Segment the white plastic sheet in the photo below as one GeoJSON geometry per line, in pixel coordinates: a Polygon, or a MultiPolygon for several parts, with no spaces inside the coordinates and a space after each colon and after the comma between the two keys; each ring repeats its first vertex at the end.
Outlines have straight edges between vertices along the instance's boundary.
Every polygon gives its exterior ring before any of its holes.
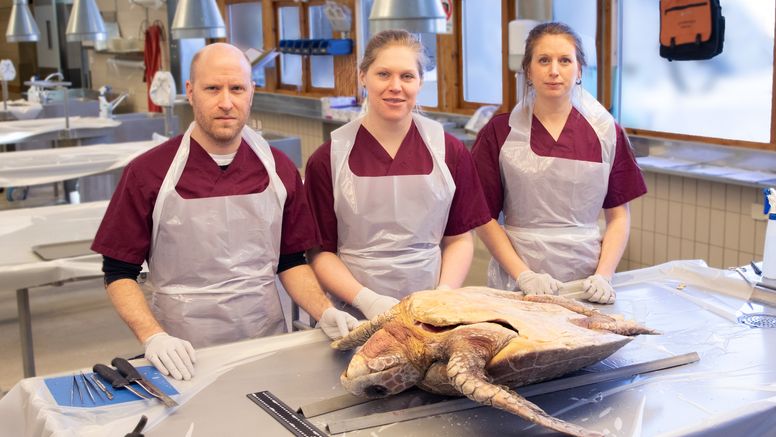
{"type": "Polygon", "coordinates": [[[157,140],[144,141],[62,148],[34,150],[4,153],[0,162],[0,187],[36,185],[61,181],[100,173],[124,167],[133,159],[157,144],[157,140]]]}
{"type": "Polygon", "coordinates": [[[55,206],[2,211],[0,215],[0,253],[0,291],[8,291],[77,278],[101,276],[102,256],[95,254],[48,261],[44,261],[32,251],[35,246],[93,239],[109,201],[101,201],[74,205],[59,205],[55,206]]]}
{"type": "MultiPolygon", "coordinates": [[[[157,400],[138,401],[109,407],[89,408],[58,406],[45,385],[44,377],[29,378],[20,382],[0,400],[0,422],[3,432],[10,436],[79,437],[121,436],[132,430],[142,415],[147,415],[148,421],[145,430],[149,430],[172,414],[203,389],[215,382],[217,378],[238,365],[253,361],[286,348],[317,343],[327,339],[320,329],[287,335],[235,343],[197,350],[197,373],[195,378],[189,381],[169,380],[180,394],[172,396],[181,406],[167,409],[157,400]]],[[[141,359],[132,362],[136,366],[150,365],[148,361],[141,359]]]]}
{"type": "MultiPolygon", "coordinates": [[[[9,144],[16,143],[37,135],[65,130],[66,126],[65,117],[53,118],[27,120],[9,121],[0,123],[0,144],[9,144]]],[[[69,117],[70,129],[94,129],[115,127],[121,125],[120,121],[95,117],[77,117],[69,117]]]]}

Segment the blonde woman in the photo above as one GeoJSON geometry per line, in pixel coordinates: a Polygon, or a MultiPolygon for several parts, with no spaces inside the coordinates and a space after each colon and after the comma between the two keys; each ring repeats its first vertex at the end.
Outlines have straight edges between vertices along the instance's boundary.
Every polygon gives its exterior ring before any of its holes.
{"type": "Polygon", "coordinates": [[[322,237],[322,249],[308,252],[313,268],[322,284],[336,302],[356,315],[371,318],[387,310],[407,294],[418,290],[461,286],[468,272],[473,255],[472,229],[487,222],[489,217],[471,156],[461,142],[444,132],[440,124],[414,112],[423,77],[424,53],[421,43],[407,31],[391,30],[378,33],[369,42],[359,69],[359,83],[367,90],[366,111],[363,116],[332,132],[332,140],[322,145],[308,160],[305,181],[306,192],[322,237]]]}

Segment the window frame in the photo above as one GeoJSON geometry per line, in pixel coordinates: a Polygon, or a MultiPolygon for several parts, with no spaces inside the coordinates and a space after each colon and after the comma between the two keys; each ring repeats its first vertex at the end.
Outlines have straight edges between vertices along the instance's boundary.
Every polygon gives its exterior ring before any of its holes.
{"type": "MultiPolygon", "coordinates": [[[[622,90],[614,88],[615,80],[614,75],[616,59],[616,53],[619,48],[619,35],[623,30],[622,19],[619,7],[622,0],[598,0],[598,18],[596,43],[598,48],[604,48],[598,51],[600,69],[599,74],[599,99],[604,106],[611,111],[613,106],[614,99],[620,99],[622,90]]],[[[624,127],[625,133],[632,135],[662,139],[711,144],[765,150],[776,151],[776,40],[774,40],[773,54],[774,66],[772,73],[771,120],[769,143],[685,134],[636,128],[624,127]]],[[[776,23],[773,30],[776,37],[776,23]]]]}

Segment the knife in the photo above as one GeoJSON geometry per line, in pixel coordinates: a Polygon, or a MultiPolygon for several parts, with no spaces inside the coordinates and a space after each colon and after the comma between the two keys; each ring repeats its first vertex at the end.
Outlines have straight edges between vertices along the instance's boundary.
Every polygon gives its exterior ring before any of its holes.
{"type": "Polygon", "coordinates": [[[116,357],[110,363],[130,382],[134,382],[138,384],[150,394],[158,399],[168,407],[173,407],[178,405],[178,403],[166,394],[155,385],[143,377],[135,367],[124,358],[116,357]]]}

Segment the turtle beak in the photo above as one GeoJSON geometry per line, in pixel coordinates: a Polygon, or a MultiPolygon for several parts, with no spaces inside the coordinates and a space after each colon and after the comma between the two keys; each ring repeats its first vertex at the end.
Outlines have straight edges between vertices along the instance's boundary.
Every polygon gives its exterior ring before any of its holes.
{"type": "Polygon", "coordinates": [[[341,381],[346,390],[357,396],[363,396],[371,398],[380,398],[401,392],[415,385],[421,379],[421,373],[408,363],[404,363],[386,368],[381,365],[378,371],[374,370],[375,365],[360,355],[355,355],[351,361],[347,369],[341,376],[341,381]]]}

